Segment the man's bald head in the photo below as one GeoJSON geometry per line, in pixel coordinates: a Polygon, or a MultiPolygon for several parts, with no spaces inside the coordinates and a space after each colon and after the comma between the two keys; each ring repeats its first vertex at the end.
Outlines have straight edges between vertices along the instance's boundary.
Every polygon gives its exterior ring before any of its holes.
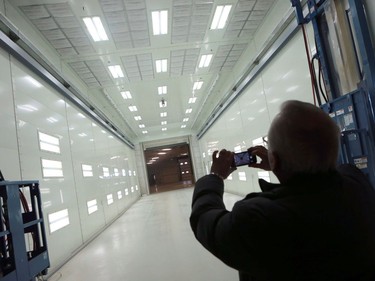
{"type": "Polygon", "coordinates": [[[319,108],[311,104],[294,100],[283,102],[280,113],[275,118],[272,123],[268,133],[269,149],[270,153],[276,154],[280,160],[280,169],[285,172],[292,174],[297,173],[309,173],[324,172],[335,168],[337,162],[339,143],[339,130],[337,126],[331,118],[319,108]]]}

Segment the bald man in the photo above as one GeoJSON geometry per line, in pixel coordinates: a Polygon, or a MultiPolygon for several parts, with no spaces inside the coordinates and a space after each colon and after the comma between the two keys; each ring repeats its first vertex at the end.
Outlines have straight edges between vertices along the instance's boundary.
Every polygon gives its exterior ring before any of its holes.
{"type": "Polygon", "coordinates": [[[335,123],[321,110],[313,105],[298,101],[288,101],[282,104],[280,112],[273,121],[268,132],[268,150],[262,146],[250,147],[248,152],[261,158],[260,163],[250,164],[251,168],[259,168],[273,172],[279,180],[280,184],[273,184],[259,179],[262,192],[249,194],[242,200],[236,203],[231,212],[227,211],[223,202],[224,180],[236,169],[233,165],[233,152],[224,150],[214,152],[211,173],[198,180],[194,190],[190,223],[196,237],[205,248],[229,266],[239,270],[240,281],[266,281],[281,280],[326,281],[351,280],[356,281],[375,280],[375,191],[360,170],[350,165],[337,166],[339,143],[339,131],[335,123]]]}

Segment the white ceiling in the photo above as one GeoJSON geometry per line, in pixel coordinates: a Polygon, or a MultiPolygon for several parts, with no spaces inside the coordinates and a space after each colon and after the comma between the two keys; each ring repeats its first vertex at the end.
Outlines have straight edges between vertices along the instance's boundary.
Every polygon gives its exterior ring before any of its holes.
{"type": "Polygon", "coordinates": [[[244,51],[275,0],[100,0],[11,0],[11,5],[18,8],[25,17],[56,50],[63,60],[90,89],[100,89],[100,93],[106,93],[135,135],[140,138],[164,135],[182,134],[181,130],[199,130],[193,124],[200,118],[199,113],[205,110],[205,96],[219,74],[230,73],[244,51]],[[109,37],[108,41],[94,42],[89,35],[81,19],[86,16],[100,16],[109,37]],[[152,32],[151,11],[168,9],[169,22],[168,35],[153,36],[152,32]],[[227,24],[223,30],[210,30],[210,25],[217,4],[233,4],[227,24]],[[120,64],[126,78],[113,79],[106,66],[120,64]],[[155,73],[155,63],[156,59],[168,59],[168,73],[155,73]],[[201,55],[213,53],[212,62],[208,68],[197,68],[201,55]],[[158,95],[158,86],[168,86],[168,93],[162,96],[158,95]],[[123,100],[120,91],[131,91],[132,99],[123,100]],[[193,91],[193,84],[197,81],[203,81],[203,87],[199,90],[193,91]],[[159,103],[163,97],[167,102],[167,109],[159,109],[159,103]],[[139,112],[130,112],[128,106],[135,105],[139,112]],[[196,104],[188,104],[189,98],[197,97],[196,104]],[[167,117],[160,118],[161,111],[167,111],[167,117]],[[137,114],[143,119],[137,122],[134,118],[137,114]],[[192,113],[185,113],[188,108],[192,109],[192,113]],[[161,121],[167,121],[167,125],[161,125],[161,121]],[[146,128],[139,128],[139,124],[144,124],[146,128]],[[187,125],[185,129],[180,128],[183,124],[187,125]],[[145,130],[149,131],[146,135],[141,132],[145,130]],[[182,122],[186,118],[190,119],[186,122],[182,122]]]}

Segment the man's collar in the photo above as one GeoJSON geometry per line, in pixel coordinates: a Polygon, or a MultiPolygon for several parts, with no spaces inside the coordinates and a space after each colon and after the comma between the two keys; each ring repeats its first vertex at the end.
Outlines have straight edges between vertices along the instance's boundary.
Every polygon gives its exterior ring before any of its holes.
{"type": "Polygon", "coordinates": [[[312,188],[317,189],[323,188],[327,186],[330,186],[339,179],[337,170],[333,170],[326,172],[322,172],[311,174],[303,173],[297,174],[287,181],[286,183],[278,184],[268,182],[263,179],[258,180],[262,192],[268,192],[275,191],[278,189],[290,188],[292,189],[297,188],[301,191],[301,189],[312,187],[312,188]]]}

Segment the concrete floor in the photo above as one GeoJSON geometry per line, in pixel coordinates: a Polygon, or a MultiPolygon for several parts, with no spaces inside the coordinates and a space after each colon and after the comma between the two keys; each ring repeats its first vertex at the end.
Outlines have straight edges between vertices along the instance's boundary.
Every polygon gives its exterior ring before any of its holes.
{"type": "MultiPolygon", "coordinates": [[[[192,187],[173,191],[164,192],[143,197],[122,216],[52,276],[47,280],[52,281],[157,281],[238,281],[238,273],[221,262],[204,249],[195,239],[189,224],[189,218],[191,207],[192,187]]],[[[231,209],[233,205],[240,197],[225,193],[226,208],[231,209]]]]}

